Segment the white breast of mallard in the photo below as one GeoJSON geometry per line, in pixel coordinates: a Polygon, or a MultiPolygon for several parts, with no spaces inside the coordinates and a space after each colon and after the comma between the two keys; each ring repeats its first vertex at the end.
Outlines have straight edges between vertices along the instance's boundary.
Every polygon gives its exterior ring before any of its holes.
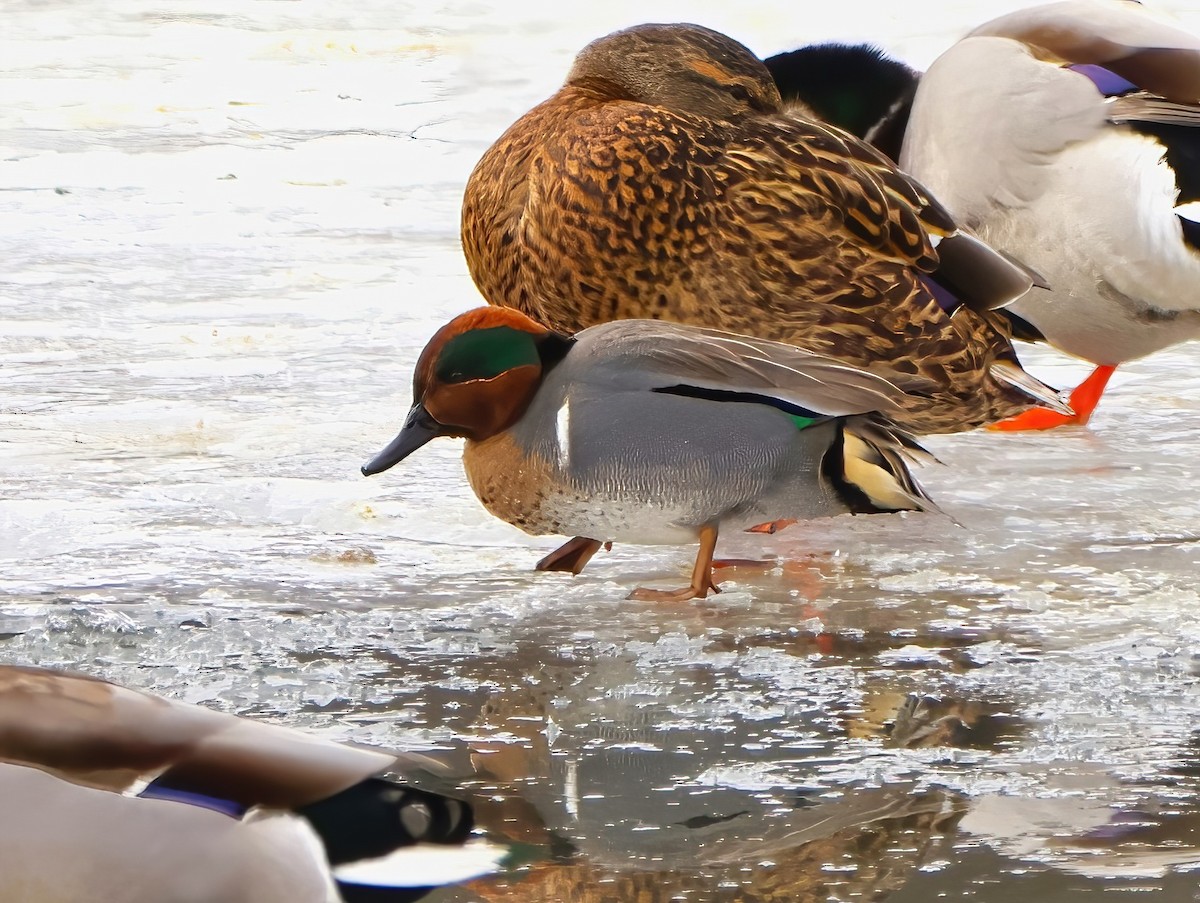
{"type": "Polygon", "coordinates": [[[553,406],[540,397],[515,427],[484,442],[467,442],[463,460],[472,489],[489,512],[531,534],[576,535],[633,544],[682,544],[696,541],[700,527],[714,523],[724,530],[736,530],[777,519],[827,516],[847,510],[820,473],[820,459],[834,435],[832,423],[801,431],[786,417],[756,404],[718,405],[698,399],[641,392],[634,398],[597,397],[583,389],[552,397],[553,406]],[[714,406],[724,419],[714,423],[714,406]]]}
{"type": "Polygon", "coordinates": [[[1056,347],[1096,363],[1121,364],[1200,335],[1200,253],[1184,242],[1175,209],[1176,177],[1162,158],[1163,147],[1150,138],[1114,129],[1087,143],[1063,149],[1048,176],[1047,191],[1024,206],[991,210],[978,231],[986,240],[1035,268],[1051,286],[1051,291],[1035,290],[1014,303],[1010,310],[1034,324],[1056,347]]]}

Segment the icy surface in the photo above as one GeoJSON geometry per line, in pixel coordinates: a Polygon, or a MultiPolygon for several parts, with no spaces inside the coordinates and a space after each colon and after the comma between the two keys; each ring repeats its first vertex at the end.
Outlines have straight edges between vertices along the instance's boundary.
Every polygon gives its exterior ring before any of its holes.
{"type": "MultiPolygon", "coordinates": [[[[21,0],[6,5],[0,51],[0,585],[0,659],[73,668],[191,701],[382,745],[470,748],[509,777],[526,778],[547,850],[551,831],[569,840],[575,854],[442,895],[442,899],[622,899],[651,886],[659,899],[757,899],[763,885],[791,888],[789,899],[882,898],[1042,899],[1110,887],[1152,902],[1191,899],[1200,862],[1200,620],[1198,616],[1200,389],[1191,345],[1121,369],[1090,428],[1043,435],[972,434],[929,443],[946,464],[923,473],[929,490],[962,527],[936,516],[845,519],[791,528],[766,542],[734,536],[726,554],[778,556],[777,568],[728,572],[723,595],[679,606],[623,601],[632,585],[685,574],[692,549],[614,548],[576,578],[530,570],[556,538],[530,538],[484,514],[465,485],[454,442],[431,445],[388,475],[365,481],[357,469],[400,425],[416,353],[438,324],[478,302],[456,239],[461,188],[478,155],[512,119],[553,90],[581,45],[613,28],[648,20],[695,20],[728,31],[764,54],[819,39],[869,36],[921,66],[965,28],[1020,3],[829,4],[616,1],[567,9],[562,4],[258,2],[75,4],[21,0]],[[906,695],[934,697],[909,711],[906,695]]],[[[1086,366],[1030,351],[1033,370],[1064,386],[1082,379],[1086,366]]]]}

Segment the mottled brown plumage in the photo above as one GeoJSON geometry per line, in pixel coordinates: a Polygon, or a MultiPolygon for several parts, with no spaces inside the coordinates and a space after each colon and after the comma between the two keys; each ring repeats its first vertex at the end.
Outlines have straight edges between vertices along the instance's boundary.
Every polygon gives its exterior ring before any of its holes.
{"type": "MultiPolygon", "coordinates": [[[[923,281],[936,270],[958,227],[944,208],[882,155],[846,133],[781,109],[779,94],[767,70],[745,47],[718,33],[691,25],[645,25],[607,36],[581,51],[562,90],[515,123],[480,160],[466,188],[462,241],[472,275],[488,302],[517,308],[557,330],[572,332],[612,319],[646,317],[690,323],[793,343],[858,365],[931,379],[929,398],[912,397],[904,425],[926,433],[973,428],[1054,398],[1051,392],[1018,369],[1005,326],[989,309],[990,266],[1024,273],[998,257],[983,264],[977,286],[956,268],[955,290],[975,297],[949,317],[923,281]],[[1029,381],[1033,396],[997,377],[993,364],[1029,381]]],[[[967,263],[992,251],[971,247],[967,263]]]]}

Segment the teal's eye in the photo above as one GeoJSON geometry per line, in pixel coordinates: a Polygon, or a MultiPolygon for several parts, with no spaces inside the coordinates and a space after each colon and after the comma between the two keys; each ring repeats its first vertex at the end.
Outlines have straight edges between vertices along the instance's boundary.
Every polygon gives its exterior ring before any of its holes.
{"type": "Polygon", "coordinates": [[[490,328],[476,329],[458,335],[448,341],[439,355],[435,368],[436,378],[446,384],[493,378],[516,367],[541,364],[535,337],[531,334],[505,325],[490,328]]]}

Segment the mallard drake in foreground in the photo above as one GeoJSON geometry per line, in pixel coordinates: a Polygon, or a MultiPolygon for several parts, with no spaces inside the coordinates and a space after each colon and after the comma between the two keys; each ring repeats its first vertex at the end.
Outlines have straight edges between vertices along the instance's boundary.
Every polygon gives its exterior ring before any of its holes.
{"type": "MultiPolygon", "coordinates": [[[[1022,10],[986,23],[942,55],[920,80],[907,121],[876,128],[882,134],[906,129],[900,163],[987,241],[1031,265],[1046,278],[1050,290],[1036,289],[1006,309],[1019,337],[1040,339],[1099,366],[1071,395],[1072,416],[1037,410],[997,426],[1004,429],[1045,428],[1088,420],[1116,366],[1200,335],[1200,226],[1176,209],[1200,198],[1200,38],[1155,18],[1144,6],[1121,0],[1071,0],[1022,10]]],[[[854,128],[855,121],[837,110],[890,108],[879,96],[893,87],[896,116],[902,119],[918,75],[906,86],[871,47],[803,48],[799,57],[837,55],[836,72],[854,72],[842,79],[841,90],[857,99],[822,106],[837,124],[854,128]]],[[[798,66],[793,60],[783,78],[798,100],[817,105],[832,91],[809,64],[798,66]]]]}
{"type": "Polygon", "coordinates": [[[315,739],[298,732],[148,695],[86,677],[36,668],[0,667],[0,901],[51,903],[88,900],[145,903],[208,901],[259,903],[325,903],[344,899],[415,900],[424,892],[394,888],[396,852],[419,842],[461,844],[472,828],[472,813],[467,803],[413,785],[413,781],[446,782],[434,760],[415,754],[399,755],[315,739]]]}
{"type": "Polygon", "coordinates": [[[644,544],[700,544],[690,585],[678,591],[636,590],[630,598],[684,600],[716,590],[710,569],[719,530],[745,528],[778,519],[930,509],[933,505],[909,471],[906,460],[924,453],[886,418],[901,409],[906,393],[881,377],[788,345],[658,321],[626,320],[592,327],[573,337],[548,329],[515,310],[488,306],[459,315],[432,337],[416,364],[412,407],[397,438],[362,469],[367,476],[394,466],[430,440],[443,436],[465,437],[464,465],[472,487],[487,511],[529,533],[577,535],[538,567],[579,571],[604,541],[644,544]]]}
{"type": "Polygon", "coordinates": [[[648,318],[669,320],[783,341],[863,367],[922,375],[931,389],[904,397],[896,421],[921,433],[967,429],[1044,404],[1066,411],[1057,394],[1021,370],[996,309],[1025,293],[1034,282],[1031,273],[960,230],[941,204],[873,148],[836,129],[784,109],[770,73],[748,49],[722,34],[694,25],[641,25],[596,40],[578,55],[562,89],[516,122],[484,155],[470,177],[464,199],[461,236],[472,277],[489,303],[513,307],[558,330],[571,332],[615,319],[648,318]]]}

